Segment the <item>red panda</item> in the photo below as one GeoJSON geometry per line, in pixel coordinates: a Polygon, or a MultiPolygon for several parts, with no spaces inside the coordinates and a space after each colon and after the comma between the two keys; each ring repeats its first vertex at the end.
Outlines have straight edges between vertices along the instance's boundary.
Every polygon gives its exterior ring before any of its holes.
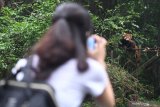
{"type": "Polygon", "coordinates": [[[136,60],[136,64],[138,67],[141,60],[141,52],[139,47],[137,46],[135,41],[133,40],[132,35],[133,34],[128,33],[124,33],[122,39],[119,41],[121,42],[120,46],[124,48],[127,52],[133,52],[134,54],[134,56],[136,60]]]}

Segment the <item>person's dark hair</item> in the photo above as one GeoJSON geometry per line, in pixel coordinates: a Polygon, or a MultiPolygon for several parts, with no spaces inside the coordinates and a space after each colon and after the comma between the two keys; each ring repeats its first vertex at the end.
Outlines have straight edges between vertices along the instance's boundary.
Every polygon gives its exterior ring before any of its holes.
{"type": "Polygon", "coordinates": [[[80,72],[84,72],[88,67],[88,65],[86,61],[87,54],[86,47],[86,41],[87,37],[91,31],[91,22],[89,14],[82,6],[75,3],[65,3],[58,6],[55,11],[52,20],[52,25],[41,40],[38,42],[34,48],[34,53],[38,54],[40,58],[40,62],[39,66],[40,70],[40,74],[42,74],[44,78],[46,73],[47,76],[50,72],[50,70],[54,70],[55,69],[67,61],[71,58],[77,58],[78,63],[77,65],[78,69],[80,72]],[[47,75],[46,71],[49,71],[47,75]]]}

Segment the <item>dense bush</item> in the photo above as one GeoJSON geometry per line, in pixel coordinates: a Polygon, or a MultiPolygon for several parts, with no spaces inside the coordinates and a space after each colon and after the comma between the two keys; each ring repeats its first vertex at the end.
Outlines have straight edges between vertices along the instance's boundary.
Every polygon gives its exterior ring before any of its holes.
{"type": "Polygon", "coordinates": [[[148,95],[149,97],[153,96],[152,89],[152,87],[145,85],[139,82],[139,80],[130,74],[120,67],[117,67],[119,66],[112,64],[114,65],[108,65],[108,72],[113,85],[114,93],[115,91],[117,105],[118,107],[122,107],[126,105],[129,101],[142,101],[143,97],[148,95]]]}
{"type": "Polygon", "coordinates": [[[38,2],[30,4],[22,4],[20,5],[16,8],[12,8],[4,7],[0,12],[0,60],[0,74],[1,78],[2,76],[4,77],[6,73],[4,72],[10,71],[11,67],[12,67],[16,60],[22,57],[27,53],[29,53],[30,49],[30,48],[38,39],[44,32],[46,30],[50,23],[51,17],[53,13],[53,11],[57,3],[52,1],[52,2],[48,0],[49,1],[43,2],[38,2]]]}

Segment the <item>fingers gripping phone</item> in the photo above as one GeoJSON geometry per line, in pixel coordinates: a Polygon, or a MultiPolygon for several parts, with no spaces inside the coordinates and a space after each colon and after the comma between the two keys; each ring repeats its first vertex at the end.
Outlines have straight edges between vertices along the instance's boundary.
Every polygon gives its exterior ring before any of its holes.
{"type": "Polygon", "coordinates": [[[90,36],[87,40],[87,45],[88,49],[92,51],[95,50],[96,46],[95,48],[96,45],[96,41],[95,38],[91,37],[90,36]]]}

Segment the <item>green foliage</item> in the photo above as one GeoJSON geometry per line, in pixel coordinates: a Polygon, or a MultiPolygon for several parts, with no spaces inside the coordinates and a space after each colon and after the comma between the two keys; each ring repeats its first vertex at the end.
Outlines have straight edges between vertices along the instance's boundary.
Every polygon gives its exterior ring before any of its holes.
{"type": "Polygon", "coordinates": [[[10,8],[6,7],[1,10],[0,13],[0,54],[0,60],[1,58],[0,69],[1,73],[0,76],[3,76],[3,78],[8,70],[9,72],[11,68],[17,59],[22,58],[25,53],[29,53],[29,51],[30,47],[34,44],[50,24],[51,20],[51,17],[53,13],[53,11],[56,6],[56,2],[51,1],[47,0],[49,1],[41,2],[36,2],[32,4],[23,4],[18,6],[18,8],[10,8]]]}
{"type": "Polygon", "coordinates": [[[114,87],[113,87],[116,97],[117,107],[121,107],[126,105],[128,101],[141,101],[141,96],[148,95],[153,96],[151,91],[151,87],[148,86],[141,83],[140,82],[138,79],[139,78],[136,78],[130,74],[122,68],[121,67],[117,67],[117,65],[111,64],[113,65],[109,65],[108,68],[109,68],[108,71],[110,78],[114,87]]]}
{"type": "MultiPolygon", "coordinates": [[[[118,43],[119,45],[120,39],[121,39],[124,32],[129,32],[133,34],[134,39],[138,46],[143,48],[150,47],[156,47],[159,45],[159,41],[158,43],[160,37],[158,37],[160,29],[159,25],[156,23],[160,23],[158,20],[160,17],[160,15],[158,15],[159,10],[158,10],[153,7],[152,9],[152,6],[156,6],[158,7],[156,8],[160,8],[160,6],[158,6],[157,5],[156,2],[152,3],[148,2],[145,2],[141,0],[129,1],[128,0],[124,1],[118,0],[119,4],[116,5],[114,9],[109,10],[107,9],[103,9],[104,14],[97,16],[96,17],[93,13],[92,15],[95,29],[96,34],[97,32],[101,35],[108,39],[110,45],[109,45],[108,49],[109,53],[114,50],[114,56],[113,56],[117,61],[118,59],[122,67],[124,63],[121,63],[122,61],[127,62],[126,53],[123,49],[119,48],[118,43]],[[150,17],[148,13],[148,12],[154,15],[154,14],[158,17],[150,17]]],[[[156,54],[156,52],[152,53],[148,53],[142,52],[142,58],[141,65],[154,55],[156,54]]],[[[110,57],[110,54],[107,56],[110,57]]],[[[130,59],[133,60],[133,59],[134,58],[130,59]]],[[[135,63],[134,60],[133,63],[135,63]]]]}
{"type": "Polygon", "coordinates": [[[95,102],[91,101],[87,101],[83,103],[82,106],[83,107],[97,107],[95,102]]]}

